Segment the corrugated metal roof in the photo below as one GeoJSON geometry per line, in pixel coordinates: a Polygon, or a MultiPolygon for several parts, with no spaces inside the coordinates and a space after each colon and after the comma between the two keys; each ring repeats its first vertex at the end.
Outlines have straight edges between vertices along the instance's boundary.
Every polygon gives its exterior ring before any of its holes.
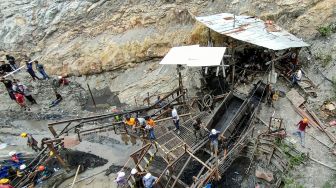
{"type": "Polygon", "coordinates": [[[195,46],[191,46],[173,47],[162,60],[159,64],[174,64],[172,65],[180,64],[190,66],[218,66],[220,65],[225,53],[226,47],[200,47],[197,45],[195,46]]]}
{"type": "Polygon", "coordinates": [[[224,35],[243,41],[259,46],[274,50],[281,50],[290,48],[301,47],[309,46],[310,45],[281,28],[275,24],[265,22],[257,18],[249,16],[245,16],[241,15],[234,18],[234,15],[230,13],[222,13],[220,14],[201,17],[196,17],[196,19],[208,27],[217,32],[224,35]]]}

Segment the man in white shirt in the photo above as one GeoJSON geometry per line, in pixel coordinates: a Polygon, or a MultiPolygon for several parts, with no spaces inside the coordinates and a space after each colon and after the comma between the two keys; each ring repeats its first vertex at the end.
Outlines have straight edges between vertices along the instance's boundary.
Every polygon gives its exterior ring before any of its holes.
{"type": "Polygon", "coordinates": [[[292,85],[297,84],[299,83],[297,82],[300,82],[302,78],[302,73],[301,69],[298,69],[292,76],[292,85]]]}
{"type": "Polygon", "coordinates": [[[175,131],[177,131],[177,134],[180,134],[179,118],[179,116],[175,107],[171,107],[173,108],[172,111],[172,116],[173,122],[175,126],[174,132],[175,131]]]}

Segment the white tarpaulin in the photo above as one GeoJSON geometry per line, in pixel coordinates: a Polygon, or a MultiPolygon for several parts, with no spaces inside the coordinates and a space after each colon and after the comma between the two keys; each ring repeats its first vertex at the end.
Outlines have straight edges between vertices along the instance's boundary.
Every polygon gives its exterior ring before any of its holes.
{"type": "Polygon", "coordinates": [[[181,47],[173,47],[163,59],[160,63],[161,64],[178,64],[190,66],[218,66],[220,65],[225,53],[226,48],[224,47],[208,47],[188,46],[185,46],[181,47]]]}
{"type": "Polygon", "coordinates": [[[189,55],[188,55],[191,50],[191,49],[200,47],[198,46],[200,45],[194,45],[190,46],[186,46],[174,47],[170,49],[170,50],[161,61],[160,64],[173,64],[177,65],[178,64],[183,65],[187,64],[187,60],[189,55]]]}
{"type": "Polygon", "coordinates": [[[221,34],[246,42],[259,46],[274,50],[281,50],[290,48],[303,47],[309,46],[310,45],[276,25],[271,22],[265,22],[255,17],[239,15],[234,17],[234,15],[229,13],[222,13],[219,14],[201,17],[196,17],[196,21],[197,20],[213,30],[221,34]]]}

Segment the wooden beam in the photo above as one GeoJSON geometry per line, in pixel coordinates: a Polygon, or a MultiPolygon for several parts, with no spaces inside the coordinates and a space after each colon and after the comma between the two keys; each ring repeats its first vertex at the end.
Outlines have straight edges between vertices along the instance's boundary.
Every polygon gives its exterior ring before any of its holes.
{"type": "Polygon", "coordinates": [[[211,170],[211,168],[201,160],[198,158],[192,153],[188,150],[186,150],[187,153],[200,163],[204,166],[209,170],[211,170]]]}
{"type": "Polygon", "coordinates": [[[65,162],[59,154],[58,151],[56,151],[53,145],[54,144],[48,143],[47,145],[50,150],[51,151],[52,151],[54,155],[55,155],[57,159],[64,168],[68,171],[70,170],[66,163],[65,162]]]}
{"type": "Polygon", "coordinates": [[[172,186],[170,187],[174,187],[178,180],[181,175],[188,164],[190,160],[192,157],[193,156],[189,156],[189,157],[183,166],[176,178],[175,181],[174,181],[172,186]]]}

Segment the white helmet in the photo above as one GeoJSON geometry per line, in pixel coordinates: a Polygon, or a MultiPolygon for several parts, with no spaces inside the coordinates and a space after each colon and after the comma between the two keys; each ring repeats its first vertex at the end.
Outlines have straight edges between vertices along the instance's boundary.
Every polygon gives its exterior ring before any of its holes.
{"type": "Polygon", "coordinates": [[[147,173],[144,177],[146,179],[148,179],[152,176],[151,173],[147,173]]]}
{"type": "Polygon", "coordinates": [[[23,170],[27,167],[25,166],[27,165],[24,164],[20,165],[19,169],[22,170],[23,170]]]}
{"type": "Polygon", "coordinates": [[[118,174],[117,178],[121,178],[125,176],[125,172],[120,172],[116,173],[118,174]]]}
{"type": "Polygon", "coordinates": [[[58,79],[61,79],[62,77],[63,76],[58,76],[58,79]]]}
{"type": "Polygon", "coordinates": [[[16,154],[16,151],[11,151],[10,153],[9,151],[9,156],[12,156],[16,154]]]}
{"type": "Polygon", "coordinates": [[[217,133],[217,130],[216,129],[212,129],[211,131],[211,135],[212,133],[213,135],[217,133]]]}
{"type": "Polygon", "coordinates": [[[134,167],[131,171],[132,176],[133,175],[137,173],[139,171],[135,168],[134,167]]]}

